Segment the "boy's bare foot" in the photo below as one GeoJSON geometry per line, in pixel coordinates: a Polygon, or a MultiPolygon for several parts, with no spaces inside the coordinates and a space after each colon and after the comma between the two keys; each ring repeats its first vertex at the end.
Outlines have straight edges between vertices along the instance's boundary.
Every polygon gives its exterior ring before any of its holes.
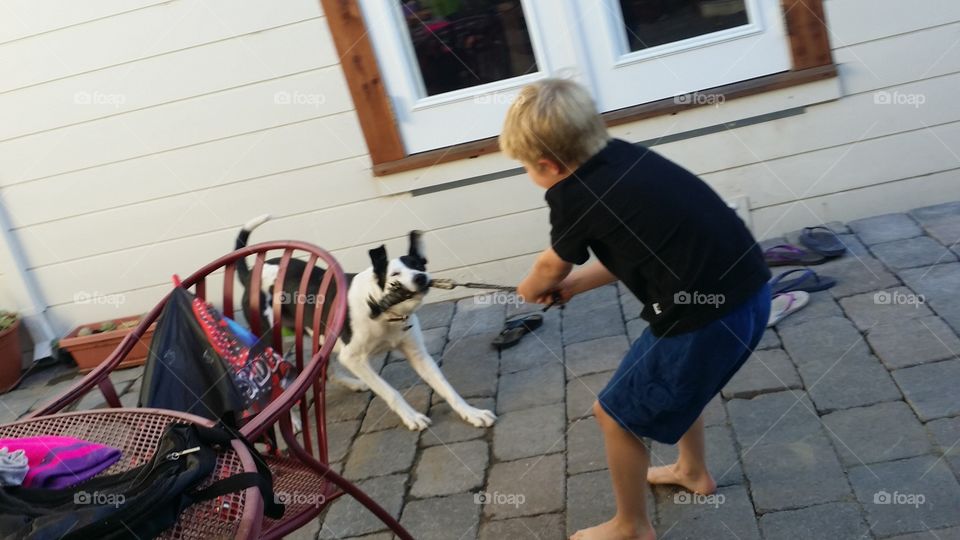
{"type": "Polygon", "coordinates": [[[600,525],[578,531],[571,536],[569,540],[656,540],[656,535],[654,529],[649,524],[641,530],[634,526],[626,525],[615,518],[600,525]]]}
{"type": "Polygon", "coordinates": [[[709,472],[705,471],[697,473],[689,473],[681,471],[677,464],[675,463],[669,465],[649,468],[647,474],[647,479],[650,484],[656,484],[679,485],[691,492],[703,495],[708,495],[713,493],[716,489],[716,484],[709,472]]]}

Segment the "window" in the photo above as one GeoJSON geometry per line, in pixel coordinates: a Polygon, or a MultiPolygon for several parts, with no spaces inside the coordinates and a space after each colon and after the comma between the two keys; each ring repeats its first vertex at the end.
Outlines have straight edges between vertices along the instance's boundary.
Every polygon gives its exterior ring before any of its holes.
{"type": "Polygon", "coordinates": [[[574,78],[591,89],[601,110],[614,119],[626,120],[634,109],[657,110],[702,104],[674,98],[704,91],[748,93],[834,75],[820,0],[322,0],[378,174],[395,171],[390,162],[409,161],[416,155],[443,160],[492,151],[491,140],[499,131],[507,108],[521,86],[551,75],[574,78]]]}

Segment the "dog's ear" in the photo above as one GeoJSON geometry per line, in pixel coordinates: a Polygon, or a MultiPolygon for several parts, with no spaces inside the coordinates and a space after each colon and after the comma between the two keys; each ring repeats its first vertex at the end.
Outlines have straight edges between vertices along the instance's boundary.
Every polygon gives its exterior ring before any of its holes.
{"type": "Polygon", "coordinates": [[[369,250],[369,254],[372,264],[374,273],[381,289],[385,287],[387,275],[388,263],[387,252],[384,244],[379,247],[369,250]]]}
{"type": "Polygon", "coordinates": [[[428,262],[426,258],[422,239],[423,231],[415,230],[409,233],[410,245],[408,255],[412,258],[419,259],[424,265],[428,262]]]}

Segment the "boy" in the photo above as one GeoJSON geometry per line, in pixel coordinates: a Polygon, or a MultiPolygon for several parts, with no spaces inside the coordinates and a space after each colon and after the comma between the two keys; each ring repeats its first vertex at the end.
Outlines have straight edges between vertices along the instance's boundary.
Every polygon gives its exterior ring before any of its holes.
{"type": "Polygon", "coordinates": [[[736,214],[700,178],[650,150],[610,137],[587,91],[574,82],[548,79],[524,88],[509,111],[499,143],[507,155],[522,162],[531,179],[546,190],[551,226],[551,247],[542,252],[518,288],[518,295],[543,304],[558,296],[562,303],[579,293],[620,280],[645,305],[641,315],[650,325],[632,346],[592,408],[602,430],[617,506],[617,513],[609,522],[573,534],[575,540],[655,539],[655,533],[646,513],[644,477],[652,484],[675,484],[698,494],[711,494],[717,487],[706,467],[702,410],[748,358],[764,332],[770,309],[769,273],[757,244],[736,214]],[[648,455],[641,436],[679,446],[679,460],[670,466],[648,468],[648,455]],[[573,265],[587,263],[590,248],[598,261],[571,273],[573,265]]]}

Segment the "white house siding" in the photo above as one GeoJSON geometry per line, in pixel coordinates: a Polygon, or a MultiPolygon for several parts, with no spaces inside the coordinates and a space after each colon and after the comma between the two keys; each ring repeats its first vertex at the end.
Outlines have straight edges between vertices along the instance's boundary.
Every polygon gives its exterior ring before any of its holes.
{"type": "MultiPolygon", "coordinates": [[[[546,242],[548,227],[542,192],[520,175],[412,197],[410,190],[510,170],[517,165],[498,154],[377,178],[370,174],[370,161],[323,14],[316,0],[89,0],[0,0],[0,202],[8,213],[56,328],[63,332],[76,323],[145,311],[168,289],[171,274],[185,274],[230,249],[240,223],[266,211],[275,217],[254,234],[254,241],[297,237],[331,249],[349,271],[367,266],[366,250],[385,241],[395,253],[404,248],[408,229],[427,229],[430,267],[439,274],[493,282],[514,283],[546,242]],[[76,303],[77,295],[116,295],[123,303],[76,303]]],[[[620,126],[615,135],[641,142],[812,103],[800,114],[658,145],[656,149],[702,175],[726,198],[748,197],[755,234],[764,238],[814,222],[848,219],[960,198],[960,111],[955,98],[960,82],[960,4],[954,1],[825,0],[840,78],[620,126]],[[924,95],[922,107],[875,104],[876,91],[924,95]]],[[[0,261],[0,305],[11,300],[6,287],[9,261],[0,261]]]]}

